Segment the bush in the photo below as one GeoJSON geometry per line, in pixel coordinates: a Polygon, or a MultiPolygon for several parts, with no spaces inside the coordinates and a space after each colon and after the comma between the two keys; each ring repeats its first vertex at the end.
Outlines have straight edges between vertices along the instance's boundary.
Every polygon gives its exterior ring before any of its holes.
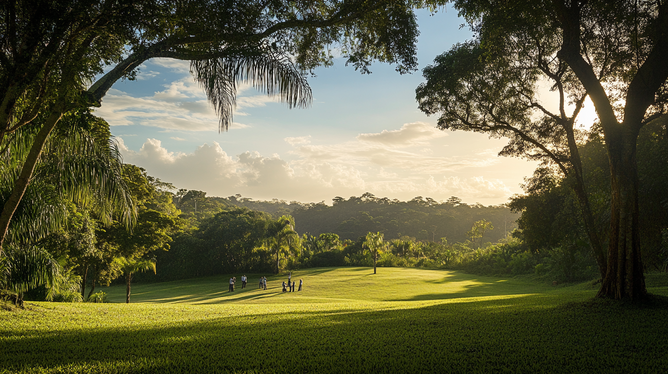
{"type": "Polygon", "coordinates": [[[94,294],[93,294],[88,298],[87,302],[100,303],[104,303],[108,302],[107,298],[107,294],[101,291],[94,294]]]}
{"type": "Polygon", "coordinates": [[[80,293],[75,291],[65,290],[54,295],[52,299],[55,302],[81,302],[84,300],[83,299],[80,293]]]}

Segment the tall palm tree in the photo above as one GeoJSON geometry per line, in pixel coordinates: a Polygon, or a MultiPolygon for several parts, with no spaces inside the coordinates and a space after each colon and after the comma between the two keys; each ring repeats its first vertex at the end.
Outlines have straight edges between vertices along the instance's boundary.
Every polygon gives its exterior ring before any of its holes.
{"type": "Polygon", "coordinates": [[[149,270],[153,270],[154,273],[156,273],[156,263],[154,260],[142,259],[130,259],[123,257],[119,257],[114,261],[119,265],[120,269],[123,274],[125,278],[126,284],[126,303],[130,303],[131,289],[131,283],[133,274],[142,271],[149,270]]]}

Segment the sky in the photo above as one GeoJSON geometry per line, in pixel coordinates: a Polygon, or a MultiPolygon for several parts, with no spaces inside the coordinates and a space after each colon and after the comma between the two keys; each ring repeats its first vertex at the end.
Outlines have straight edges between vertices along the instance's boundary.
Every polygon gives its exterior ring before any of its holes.
{"type": "Polygon", "coordinates": [[[436,128],[437,116],[428,117],[418,110],[414,89],[424,81],[421,70],[453,45],[471,38],[471,32],[453,9],[442,9],[433,15],[426,11],[417,12],[420,31],[418,46],[419,71],[401,76],[391,65],[377,63],[372,66],[372,74],[362,75],[339,57],[332,67],[316,69],[309,81],[313,94],[313,104],[305,109],[290,109],[275,99],[248,87],[242,87],[238,93],[233,122],[228,131],[219,132],[219,120],[203,91],[190,75],[188,62],[165,59],[150,60],[142,66],[135,81],[118,81],[108,93],[95,113],[106,120],[118,142],[125,162],[145,168],[148,174],[181,188],[205,191],[207,195],[225,197],[237,194],[256,200],[282,200],[306,203],[323,201],[328,204],[337,196],[347,198],[369,192],[378,197],[407,200],[420,196],[443,202],[453,195],[470,204],[496,205],[507,203],[511,195],[522,193],[521,185],[526,177],[531,175],[538,164],[517,158],[499,157],[498,153],[507,142],[503,139],[490,139],[487,135],[460,131],[443,131],[436,128]]]}

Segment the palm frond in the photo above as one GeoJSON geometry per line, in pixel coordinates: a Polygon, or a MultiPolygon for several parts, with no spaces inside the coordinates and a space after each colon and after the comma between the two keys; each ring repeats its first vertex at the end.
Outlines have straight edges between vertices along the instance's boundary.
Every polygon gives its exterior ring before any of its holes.
{"type": "Polygon", "coordinates": [[[195,60],[191,62],[191,68],[196,80],[204,88],[208,98],[214,106],[220,118],[220,129],[227,130],[232,122],[233,111],[236,104],[236,96],[238,89],[237,83],[247,83],[271,96],[279,96],[281,102],[285,103],[291,108],[308,106],[312,100],[312,93],[305,76],[288,57],[277,55],[269,49],[236,55],[230,55],[223,58],[204,60],[195,60]]]}
{"type": "Polygon", "coordinates": [[[47,252],[39,247],[31,246],[24,246],[10,245],[6,247],[6,257],[3,266],[3,273],[0,277],[1,286],[4,288],[20,294],[43,285],[50,285],[61,271],[61,267],[57,261],[47,252]]]}

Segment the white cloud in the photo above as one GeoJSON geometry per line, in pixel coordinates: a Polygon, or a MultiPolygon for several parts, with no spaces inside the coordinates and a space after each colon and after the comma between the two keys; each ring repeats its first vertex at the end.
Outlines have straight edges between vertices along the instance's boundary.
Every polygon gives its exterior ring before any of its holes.
{"type": "Polygon", "coordinates": [[[122,145],[122,149],[126,162],[138,164],[146,168],[150,174],[182,188],[203,190],[212,196],[229,196],[237,193],[258,199],[274,198],[303,201],[329,201],[332,197],[358,195],[368,191],[376,195],[407,200],[419,195],[444,200],[451,196],[458,196],[465,201],[481,201],[495,204],[505,202],[508,196],[520,191],[509,188],[503,180],[479,176],[485,174],[486,168],[495,168],[500,158],[491,152],[485,151],[463,157],[449,156],[440,152],[424,153],[416,150],[423,147],[443,148],[445,139],[425,131],[423,126],[404,126],[399,130],[364,135],[372,141],[358,139],[332,145],[312,144],[315,140],[309,136],[284,138],[286,142],[293,147],[290,160],[278,155],[265,156],[258,152],[245,152],[235,156],[228,155],[218,143],[200,145],[193,153],[169,152],[158,139],[148,139],[138,152],[133,151],[122,145]],[[401,144],[402,150],[393,149],[389,144],[401,144]],[[396,138],[399,133],[404,134],[408,140],[396,138]]]}
{"type": "Polygon", "coordinates": [[[298,145],[305,144],[309,144],[311,136],[303,136],[301,137],[286,137],[284,140],[289,144],[293,146],[298,145]]]}
{"type": "Polygon", "coordinates": [[[423,122],[406,123],[398,130],[384,130],[380,133],[372,134],[360,134],[357,138],[358,140],[377,143],[389,147],[405,147],[423,144],[433,139],[447,136],[447,134],[431,125],[423,122]]]}

